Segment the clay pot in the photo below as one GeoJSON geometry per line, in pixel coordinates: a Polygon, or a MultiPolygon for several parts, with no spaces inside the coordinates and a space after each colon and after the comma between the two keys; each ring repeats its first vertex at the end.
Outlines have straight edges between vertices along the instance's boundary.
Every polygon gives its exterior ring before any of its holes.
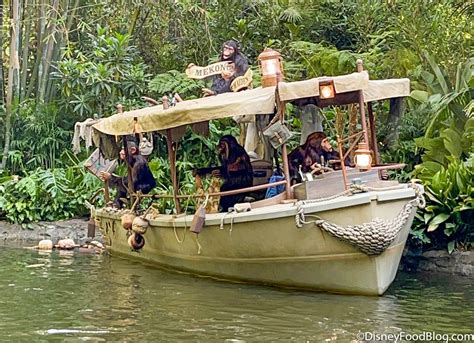
{"type": "Polygon", "coordinates": [[[139,234],[135,233],[133,233],[128,239],[128,243],[131,248],[136,251],[137,251],[143,248],[145,244],[145,240],[143,236],[139,234]]]}
{"type": "Polygon", "coordinates": [[[149,221],[141,217],[135,217],[133,221],[132,227],[132,231],[139,234],[145,234],[149,225],[149,221]]]}

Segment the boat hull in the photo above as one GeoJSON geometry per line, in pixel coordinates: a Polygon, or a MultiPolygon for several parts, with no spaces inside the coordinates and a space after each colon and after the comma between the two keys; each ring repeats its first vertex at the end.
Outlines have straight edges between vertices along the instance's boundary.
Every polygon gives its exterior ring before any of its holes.
{"type": "MultiPolygon", "coordinates": [[[[111,253],[162,265],[170,268],[216,278],[286,287],[354,294],[377,295],[383,294],[395,278],[398,266],[415,212],[415,208],[394,240],[381,255],[367,255],[354,246],[333,236],[312,223],[306,224],[300,229],[295,225],[296,206],[292,204],[281,204],[236,214],[208,214],[202,231],[198,236],[188,230],[193,216],[179,216],[161,215],[151,222],[145,236],[145,247],[139,251],[132,251],[127,242],[127,231],[122,228],[119,214],[99,210],[95,211],[95,218],[105,237],[107,247],[111,253]]],[[[415,197],[413,189],[406,189],[381,192],[371,192],[325,201],[310,203],[303,206],[307,222],[314,220],[310,215],[315,215],[325,220],[342,226],[366,223],[375,218],[390,219],[396,216],[406,203],[415,197]]]]}

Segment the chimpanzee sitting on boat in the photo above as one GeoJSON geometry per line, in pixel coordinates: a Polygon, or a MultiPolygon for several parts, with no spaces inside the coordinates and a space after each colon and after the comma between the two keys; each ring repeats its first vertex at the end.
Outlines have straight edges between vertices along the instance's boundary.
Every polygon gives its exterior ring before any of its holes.
{"type": "MultiPolygon", "coordinates": [[[[145,156],[141,155],[138,147],[135,142],[129,141],[127,145],[128,158],[127,162],[130,166],[131,170],[133,189],[136,192],[140,192],[147,195],[156,185],[156,182],[148,166],[148,162],[145,156]]],[[[126,175],[122,177],[106,172],[100,172],[100,179],[109,181],[109,185],[117,189],[117,195],[114,201],[114,207],[123,208],[124,203],[122,199],[126,199],[128,191],[128,176],[126,175]]],[[[124,149],[123,148],[120,152],[120,159],[125,161],[126,157],[124,149]]]]}
{"type": "MultiPolygon", "coordinates": [[[[292,151],[288,156],[290,175],[292,182],[292,184],[297,183],[302,181],[299,172],[300,165],[303,173],[313,172],[316,164],[325,167],[330,167],[334,169],[340,169],[339,153],[333,149],[326,135],[323,132],[317,131],[309,135],[305,143],[292,151]]],[[[348,159],[347,164],[350,162],[348,159]]]]}
{"type": "MultiPolygon", "coordinates": [[[[219,140],[218,147],[219,158],[221,163],[220,167],[199,168],[193,171],[193,175],[198,175],[203,176],[207,174],[211,174],[215,176],[220,176],[224,181],[220,188],[221,192],[244,188],[253,186],[253,172],[249,156],[242,146],[238,144],[237,140],[232,135],[225,135],[219,140]]],[[[236,195],[221,196],[220,201],[220,212],[226,212],[237,203],[244,201],[246,193],[234,194],[236,195]]]]}

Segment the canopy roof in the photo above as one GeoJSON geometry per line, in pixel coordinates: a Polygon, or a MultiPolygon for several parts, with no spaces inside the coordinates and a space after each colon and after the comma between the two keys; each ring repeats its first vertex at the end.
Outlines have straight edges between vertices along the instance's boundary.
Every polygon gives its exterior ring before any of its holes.
{"type": "Polygon", "coordinates": [[[336,94],[340,94],[345,93],[362,90],[364,95],[364,101],[368,102],[398,97],[407,97],[410,93],[410,81],[408,78],[400,79],[370,80],[367,71],[364,71],[341,76],[315,78],[308,80],[300,81],[288,83],[282,82],[278,84],[278,92],[281,101],[289,101],[304,98],[315,97],[319,96],[319,81],[329,79],[333,80],[336,94]]]}
{"type": "MultiPolygon", "coordinates": [[[[134,110],[114,115],[103,119],[92,127],[97,131],[110,135],[125,135],[143,132],[159,131],[210,120],[243,115],[266,114],[274,113],[276,96],[275,87],[253,89],[235,93],[225,93],[214,96],[179,102],[174,106],[164,110],[161,105],[134,110]]],[[[370,80],[367,71],[329,78],[333,80],[337,99],[337,94],[347,93],[362,90],[366,102],[391,98],[408,96],[410,91],[410,83],[409,79],[370,80]]],[[[278,87],[278,96],[281,101],[288,101],[319,96],[319,82],[327,77],[323,77],[297,82],[279,82],[278,87]]]]}
{"type": "Polygon", "coordinates": [[[274,113],[275,105],[275,87],[268,87],[266,88],[258,88],[241,92],[233,93],[225,93],[215,96],[202,98],[180,102],[174,106],[164,110],[162,105],[159,105],[121,113],[105,118],[93,126],[93,128],[103,133],[111,135],[124,135],[142,132],[158,131],[195,123],[211,120],[243,115],[264,114],[269,114],[274,113]]]}

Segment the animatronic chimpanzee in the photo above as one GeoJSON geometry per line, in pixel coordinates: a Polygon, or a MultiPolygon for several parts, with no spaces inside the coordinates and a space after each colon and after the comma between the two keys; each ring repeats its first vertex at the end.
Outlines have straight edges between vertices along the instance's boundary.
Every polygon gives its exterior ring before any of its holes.
{"type": "Polygon", "coordinates": [[[219,75],[215,76],[212,84],[211,89],[203,88],[202,90],[205,96],[215,95],[231,91],[230,87],[233,80],[237,77],[244,75],[247,70],[248,70],[249,66],[247,57],[240,52],[239,46],[237,42],[233,40],[229,40],[223,44],[221,53],[219,57],[219,61],[227,61],[231,62],[233,67],[233,71],[226,71],[219,75]]]}
{"type": "MultiPolygon", "coordinates": [[[[219,158],[221,163],[221,167],[217,167],[201,168],[193,171],[193,174],[203,176],[212,173],[213,175],[222,177],[224,181],[219,191],[227,191],[249,187],[253,185],[253,172],[249,156],[242,146],[238,144],[237,140],[232,135],[225,135],[219,140],[218,147],[219,158]]],[[[246,194],[243,193],[235,195],[223,196],[220,199],[220,212],[226,212],[237,203],[243,202],[246,194]]]]}
{"type": "Polygon", "coordinates": [[[291,179],[293,183],[297,182],[301,182],[301,178],[298,172],[300,166],[303,173],[311,172],[313,164],[317,163],[323,166],[330,166],[337,169],[337,164],[333,163],[334,160],[339,160],[339,155],[337,151],[333,149],[328,139],[324,133],[318,131],[310,134],[305,143],[292,151],[288,156],[291,179]]]}
{"type": "Polygon", "coordinates": [[[134,142],[128,142],[127,146],[128,152],[128,159],[127,161],[131,168],[131,172],[132,178],[133,188],[135,192],[141,192],[145,194],[149,193],[156,185],[156,182],[149,168],[147,159],[139,153],[138,145],[134,142]]]}
{"type": "MultiPolygon", "coordinates": [[[[130,141],[127,143],[128,161],[132,169],[132,181],[135,193],[139,191],[145,194],[149,193],[156,185],[156,182],[148,166],[148,162],[144,156],[140,154],[137,146],[135,142],[130,141]]],[[[128,176],[119,176],[106,172],[100,172],[100,178],[104,181],[109,181],[109,186],[113,187],[117,189],[117,195],[113,205],[118,208],[122,208],[124,204],[122,199],[126,199],[128,192],[128,176]]],[[[120,159],[125,161],[125,152],[123,148],[120,152],[120,159]]]]}

